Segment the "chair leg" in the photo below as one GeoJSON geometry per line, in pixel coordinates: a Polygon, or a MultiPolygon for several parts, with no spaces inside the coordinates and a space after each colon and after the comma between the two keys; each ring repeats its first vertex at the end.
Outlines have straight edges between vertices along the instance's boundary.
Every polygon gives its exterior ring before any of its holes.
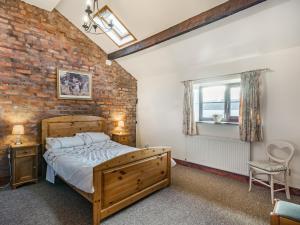
{"type": "Polygon", "coordinates": [[[249,192],[251,192],[252,188],[252,176],[253,176],[251,168],[249,170],[249,192]]]}
{"type": "Polygon", "coordinates": [[[271,195],[271,201],[273,205],[274,203],[274,184],[273,175],[269,175],[270,177],[270,181],[271,195]]]}
{"type": "Polygon", "coordinates": [[[290,193],[288,179],[288,171],[285,171],[284,176],[285,183],[285,187],[286,195],[287,199],[290,199],[290,193]]]}

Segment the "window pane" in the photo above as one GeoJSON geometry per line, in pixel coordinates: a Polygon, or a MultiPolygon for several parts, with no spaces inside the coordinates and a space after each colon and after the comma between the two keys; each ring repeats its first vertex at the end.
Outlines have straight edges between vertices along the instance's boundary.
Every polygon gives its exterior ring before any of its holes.
{"type": "Polygon", "coordinates": [[[95,22],[105,33],[107,35],[119,46],[126,44],[135,40],[137,40],[135,38],[121,22],[106,5],[99,11],[99,13],[95,15],[94,20],[95,22]],[[112,21],[113,26],[111,30],[110,31],[106,31],[109,30],[109,25],[112,21]]]}
{"type": "Polygon", "coordinates": [[[225,94],[224,96],[225,90],[225,86],[214,86],[212,87],[206,87],[202,89],[203,102],[215,102],[224,101],[225,94]]]}
{"type": "Polygon", "coordinates": [[[232,87],[230,90],[230,116],[233,117],[238,117],[239,115],[240,98],[240,87],[232,87]]]}
{"type": "Polygon", "coordinates": [[[230,89],[230,93],[231,101],[240,101],[240,88],[239,86],[237,87],[233,87],[230,89]]]}
{"type": "Polygon", "coordinates": [[[225,91],[226,87],[224,86],[214,86],[212,87],[206,87],[202,89],[203,104],[202,107],[202,117],[205,118],[212,118],[212,115],[217,114],[222,115],[222,118],[224,118],[225,109],[225,91]]]}
{"type": "Polygon", "coordinates": [[[113,26],[113,28],[122,38],[128,35],[129,35],[129,33],[126,29],[114,15],[107,9],[100,14],[107,23],[108,23],[112,22],[113,26]]]}
{"type": "Polygon", "coordinates": [[[199,96],[199,87],[195,87],[193,88],[194,98],[194,117],[195,121],[198,121],[199,119],[199,103],[200,105],[199,96]]]}
{"type": "MultiPolygon", "coordinates": [[[[104,33],[107,35],[119,46],[126,44],[132,41],[134,41],[134,37],[132,35],[128,35],[123,38],[120,38],[120,35],[117,34],[114,29],[104,33]]],[[[98,17],[95,17],[94,20],[100,27],[103,31],[107,31],[107,26],[103,23],[101,21],[98,17]]]]}
{"type": "Polygon", "coordinates": [[[224,109],[225,103],[223,102],[216,102],[212,103],[203,103],[203,112],[202,117],[207,118],[212,118],[213,115],[216,114],[222,115],[222,118],[224,118],[224,109]]]}

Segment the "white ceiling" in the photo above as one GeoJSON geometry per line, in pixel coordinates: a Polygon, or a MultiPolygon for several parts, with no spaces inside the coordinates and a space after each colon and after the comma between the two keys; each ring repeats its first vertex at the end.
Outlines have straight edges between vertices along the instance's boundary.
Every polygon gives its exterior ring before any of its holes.
{"type": "MultiPolygon", "coordinates": [[[[123,67],[135,77],[167,75],[186,77],[192,76],[199,73],[201,68],[257,56],[282,49],[300,46],[300,28],[299,24],[300,18],[300,0],[269,0],[265,2],[232,16],[171,40],[148,49],[117,60],[123,67]]],[[[183,1],[175,0],[103,0],[102,5],[107,4],[120,18],[137,38],[141,40],[178,23],[225,1],[223,0],[187,0],[183,1]]],[[[86,0],[62,0],[55,8],[67,18],[81,30],[82,18],[84,14],[85,4],[86,0]]],[[[105,51],[109,53],[119,48],[108,38],[104,35],[98,36],[87,35],[105,51]]]]}
{"type": "Polygon", "coordinates": [[[60,1],[61,0],[21,0],[27,3],[38,7],[44,9],[48,11],[52,11],[60,1]]]}
{"type": "MultiPolygon", "coordinates": [[[[209,9],[226,1],[227,0],[184,0],[186,1],[172,0],[101,0],[100,8],[104,5],[108,5],[132,33],[136,36],[139,41],[161,31],[170,27],[191,17],[209,9]]],[[[84,11],[86,7],[86,0],[61,0],[60,4],[55,8],[80,29],[83,30],[82,27],[84,11]]],[[[102,35],[98,36],[88,35],[91,39],[101,47],[105,52],[109,53],[119,49],[106,35],[102,35]]]]}
{"type": "Polygon", "coordinates": [[[201,76],[201,72],[203,68],[228,63],[239,60],[260,56],[283,49],[300,46],[300,28],[299,24],[300,18],[300,0],[270,0],[247,10],[207,26],[143,51],[121,58],[117,60],[125,69],[131,73],[138,79],[143,77],[167,75],[184,78],[193,78],[201,76]]]}

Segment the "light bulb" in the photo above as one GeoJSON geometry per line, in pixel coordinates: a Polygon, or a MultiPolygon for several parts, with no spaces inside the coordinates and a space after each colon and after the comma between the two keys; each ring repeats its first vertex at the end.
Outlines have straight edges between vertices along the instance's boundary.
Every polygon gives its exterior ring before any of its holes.
{"type": "Polygon", "coordinates": [[[90,6],[91,8],[92,4],[91,0],[87,0],[86,4],[89,8],[90,6]]]}
{"type": "Polygon", "coordinates": [[[89,19],[87,15],[86,14],[83,18],[84,23],[88,23],[89,19]]]}

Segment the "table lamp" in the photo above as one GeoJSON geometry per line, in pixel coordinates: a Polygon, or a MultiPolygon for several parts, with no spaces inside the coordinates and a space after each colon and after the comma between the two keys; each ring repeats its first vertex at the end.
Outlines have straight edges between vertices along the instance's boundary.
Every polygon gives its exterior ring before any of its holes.
{"type": "Polygon", "coordinates": [[[20,136],[25,134],[24,130],[24,126],[22,125],[15,125],[13,126],[12,135],[16,135],[16,139],[15,144],[18,145],[22,144],[21,138],[22,137],[20,136]]]}
{"type": "Polygon", "coordinates": [[[119,133],[121,133],[123,129],[125,126],[125,125],[124,121],[118,121],[118,126],[120,129],[119,133]]]}

